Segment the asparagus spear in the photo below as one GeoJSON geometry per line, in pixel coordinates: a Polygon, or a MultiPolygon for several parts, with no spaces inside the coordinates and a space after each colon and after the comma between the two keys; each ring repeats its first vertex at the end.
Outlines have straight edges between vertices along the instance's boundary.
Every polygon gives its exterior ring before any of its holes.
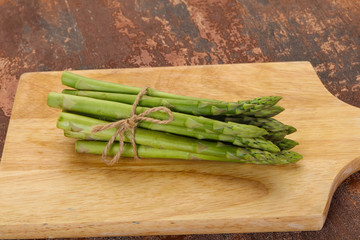
{"type": "MultiPolygon", "coordinates": [[[[228,105],[223,103],[214,103],[202,101],[180,99],[162,98],[148,96],[144,95],[139,102],[139,106],[148,107],[152,107],[163,106],[167,107],[173,111],[181,112],[190,114],[195,115],[219,115],[229,113],[235,113],[235,109],[241,104],[231,103],[233,106],[228,111],[228,105]]],[[[105,100],[119,102],[129,104],[133,104],[137,96],[136,95],[116,93],[104,92],[75,90],[66,89],[61,92],[67,94],[82,96],[105,100]]]]}
{"type": "MultiPolygon", "coordinates": [[[[230,161],[221,157],[202,154],[186,152],[182,151],[166,149],[160,149],[142,145],[137,145],[137,150],[139,157],[148,158],[169,158],[173,159],[196,160],[205,160],[226,161],[230,161]]],[[[89,141],[77,140],[75,146],[76,152],[83,153],[98,154],[102,154],[107,143],[99,141],[89,141]]],[[[133,149],[130,143],[124,143],[123,150],[121,156],[124,157],[134,157],[133,149]]],[[[112,156],[116,154],[119,148],[119,144],[117,143],[110,147],[107,155],[112,156]]]]}
{"type": "Polygon", "coordinates": [[[277,132],[270,132],[272,133],[264,137],[266,138],[266,139],[271,141],[273,142],[280,141],[285,138],[286,135],[288,134],[287,131],[281,131],[277,132]]]}
{"type": "MultiPolygon", "coordinates": [[[[205,141],[195,139],[162,132],[148,130],[140,128],[136,128],[135,131],[135,143],[150,146],[157,148],[162,148],[180,150],[184,151],[216,155],[225,157],[228,151],[232,155],[236,155],[237,147],[230,145],[226,145],[219,142],[205,141]]],[[[92,126],[101,124],[105,126],[108,122],[75,114],[62,112],[59,117],[57,123],[57,127],[66,131],[67,136],[83,139],[108,141],[112,137],[116,130],[114,128],[95,133],[91,133],[92,126]],[[78,134],[71,133],[69,131],[78,134]]],[[[272,152],[279,152],[280,150],[276,145],[269,141],[261,139],[242,138],[232,140],[238,145],[248,147],[256,148],[272,152]]],[[[124,141],[130,142],[129,132],[126,132],[124,141]]],[[[165,125],[159,125],[160,126],[167,126],[165,125]]]]}
{"type": "MultiPolygon", "coordinates": [[[[149,158],[162,158],[193,159],[213,160],[220,161],[227,161],[243,163],[264,164],[280,165],[283,164],[295,163],[303,157],[299,154],[291,151],[283,151],[279,153],[273,154],[259,150],[251,149],[240,149],[243,154],[240,158],[231,160],[219,157],[214,156],[210,156],[202,154],[191,153],[174,150],[153,148],[139,145],[137,149],[140,157],[149,158]]],[[[102,154],[104,149],[107,144],[106,142],[94,141],[90,141],[78,140],[76,143],[76,151],[81,153],[102,154]]],[[[124,144],[124,151],[122,152],[122,156],[127,157],[133,157],[133,152],[131,144],[124,144]]],[[[114,155],[118,152],[119,144],[113,144],[109,150],[108,155],[114,155]]]]}
{"type": "Polygon", "coordinates": [[[247,116],[237,116],[235,117],[225,117],[219,118],[221,117],[217,118],[225,122],[233,122],[245,124],[248,124],[256,126],[263,128],[269,132],[270,133],[275,132],[286,131],[288,135],[296,131],[296,128],[293,127],[289,125],[286,125],[277,120],[273,118],[263,118],[247,116]]]}
{"type": "Polygon", "coordinates": [[[298,145],[298,142],[294,141],[295,140],[287,139],[286,138],[279,141],[276,141],[275,143],[279,148],[283,150],[287,150],[291,149],[297,145],[298,145]]]}
{"type": "MultiPolygon", "coordinates": [[[[205,101],[177,99],[153,97],[149,96],[143,96],[139,103],[139,106],[148,107],[164,106],[169,108],[174,111],[196,115],[218,115],[241,114],[250,114],[257,113],[275,104],[281,99],[281,97],[275,96],[262,97],[235,103],[224,103],[220,102],[218,103],[205,101]]],[[[105,100],[120,102],[128,104],[133,104],[136,98],[136,95],[105,92],[75,90],[66,89],[61,93],[82,96],[105,100]]]]}
{"type": "MultiPolygon", "coordinates": [[[[134,87],[115,83],[113,83],[92,79],[69,72],[64,71],[61,78],[63,84],[70,87],[81,90],[88,90],[108,92],[114,92],[128,94],[132,94],[137,95],[142,89],[138,87],[134,87]]],[[[156,97],[169,98],[181,99],[194,100],[202,100],[210,102],[221,102],[221,101],[209,99],[191,97],[178,95],[164,92],[155,89],[149,88],[147,90],[147,95],[156,97]]]]}
{"type": "MultiPolygon", "coordinates": [[[[216,143],[212,144],[204,145],[198,142],[199,140],[192,141],[192,139],[188,139],[184,141],[184,139],[179,139],[178,143],[172,138],[177,138],[177,136],[168,136],[168,139],[163,139],[163,135],[155,141],[151,141],[151,137],[157,138],[156,133],[149,133],[152,134],[144,137],[143,132],[138,130],[142,130],[137,128],[135,138],[136,143],[141,145],[161,149],[175,150],[179,151],[183,151],[191,153],[198,153],[211,156],[215,156],[230,160],[237,159],[235,155],[237,151],[227,152],[226,145],[222,146],[219,142],[218,145],[223,148],[216,147],[216,143]],[[142,142],[145,144],[140,144],[142,142]],[[165,141],[168,140],[168,142],[165,141]]],[[[84,140],[109,141],[110,137],[109,138],[103,135],[87,133],[88,132],[75,132],[64,130],[64,136],[77,139],[84,140]]],[[[125,142],[130,142],[130,135],[128,131],[125,135],[125,142]]],[[[230,151],[235,149],[229,149],[230,151]]],[[[115,139],[118,140],[118,137],[115,139]]]]}
{"type": "MultiPolygon", "coordinates": [[[[126,104],[78,96],[52,92],[48,94],[47,104],[51,107],[58,108],[69,111],[102,116],[119,119],[130,118],[132,106],[126,104]]],[[[178,126],[196,129],[207,130],[228,135],[233,135],[241,137],[259,137],[268,134],[266,130],[254,126],[242,124],[230,124],[202,117],[195,116],[174,112],[173,111],[174,120],[168,124],[178,126]]],[[[168,114],[161,112],[153,112],[147,116],[158,119],[165,120],[169,118],[168,114]]],[[[149,108],[141,107],[136,107],[136,113],[139,114],[145,112],[149,108]]]]}
{"type": "Polygon", "coordinates": [[[278,105],[274,105],[266,109],[264,109],[261,111],[248,114],[246,115],[250,116],[259,117],[265,118],[272,117],[284,111],[284,108],[278,105]]]}

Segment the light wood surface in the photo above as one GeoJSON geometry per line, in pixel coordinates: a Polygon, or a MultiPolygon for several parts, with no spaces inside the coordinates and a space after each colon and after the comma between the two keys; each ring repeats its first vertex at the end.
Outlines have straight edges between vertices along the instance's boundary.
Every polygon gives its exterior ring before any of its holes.
{"type": "Polygon", "coordinates": [[[126,69],[78,71],[83,75],[103,80],[137,86],[148,86],[173,93],[231,101],[269,95],[280,95],[284,97],[280,104],[287,109],[276,118],[281,121],[295,126],[299,130],[290,137],[301,143],[294,150],[302,154],[305,158],[296,164],[284,166],[264,166],[205,161],[143,159],[138,163],[127,159],[113,167],[109,167],[102,163],[100,156],[85,155],[74,153],[74,140],[65,138],[55,126],[59,110],[46,107],[47,92],[63,90],[60,79],[61,72],[47,72],[29,73],[22,75],[19,83],[0,167],[0,238],[88,237],[99,236],[245,232],[318,230],[323,226],[333,192],[342,180],[360,168],[360,110],[344,103],[332,96],[322,85],[309,62],[277,63],[126,69]]]}

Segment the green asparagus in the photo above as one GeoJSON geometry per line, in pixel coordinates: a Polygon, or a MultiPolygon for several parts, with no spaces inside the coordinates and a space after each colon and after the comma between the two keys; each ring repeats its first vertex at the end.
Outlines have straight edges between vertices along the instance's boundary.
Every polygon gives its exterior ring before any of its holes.
{"type": "Polygon", "coordinates": [[[221,119],[220,115],[217,119],[226,122],[234,122],[244,124],[248,124],[263,128],[269,132],[270,134],[273,132],[277,132],[286,131],[288,135],[296,131],[296,128],[293,127],[289,125],[286,125],[277,120],[273,118],[265,118],[246,116],[226,117],[222,117],[221,119]]]}
{"type": "MultiPolygon", "coordinates": [[[[138,115],[154,107],[163,106],[171,109],[174,120],[166,124],[161,124],[148,121],[138,121],[134,131],[134,138],[139,156],[146,158],[168,158],[194,160],[192,159],[275,165],[294,163],[303,158],[300,154],[288,150],[299,144],[295,141],[284,137],[289,134],[294,133],[297,129],[271,118],[285,109],[277,104],[281,97],[275,96],[261,97],[244,101],[230,102],[178,95],[147,88],[136,107],[136,114],[138,115]]],[[[77,152],[84,153],[102,154],[106,146],[117,130],[117,128],[112,128],[96,132],[91,131],[95,125],[105,125],[123,119],[131,118],[133,105],[142,88],[95,80],[65,71],[61,78],[63,84],[76,89],[67,89],[61,93],[49,93],[47,101],[48,105],[62,110],[57,122],[57,127],[63,130],[66,137],[80,139],[75,144],[77,152]]],[[[167,120],[170,116],[165,111],[157,111],[147,115],[147,117],[159,120],[167,120]]],[[[133,146],[125,142],[121,157],[134,157],[133,146]]],[[[115,141],[111,146],[107,155],[115,155],[119,148],[120,136],[116,136],[115,141]]],[[[126,130],[121,138],[126,142],[131,142],[131,130],[126,130]]]]}
{"type": "Polygon", "coordinates": [[[274,147],[274,144],[264,138],[260,137],[253,138],[247,137],[241,137],[230,135],[220,134],[210,131],[203,131],[194,129],[190,129],[166,124],[158,124],[150,122],[142,122],[138,125],[141,127],[154,130],[167,132],[175,134],[182,135],[199,139],[217,140],[219,141],[232,143],[234,145],[244,147],[248,147],[260,149],[269,151],[274,152],[278,151],[277,147],[274,147]]]}
{"type": "MultiPolygon", "coordinates": [[[[276,135],[272,136],[267,134],[265,137],[257,137],[253,138],[249,137],[240,137],[232,135],[227,135],[218,133],[208,130],[203,131],[203,130],[194,129],[183,127],[166,124],[160,124],[144,121],[138,123],[139,127],[147,129],[159,131],[181,135],[198,139],[203,140],[213,140],[231,143],[234,145],[242,147],[247,147],[260,149],[272,152],[278,151],[278,147],[269,140],[277,141],[282,139],[286,135],[286,131],[280,138],[276,135]]],[[[109,122],[114,122],[118,119],[103,116],[99,116],[90,114],[82,114],[83,115],[95,119],[101,120],[109,122]]]]}
{"type": "MultiPolygon", "coordinates": [[[[194,160],[195,159],[210,160],[245,163],[278,165],[285,164],[294,163],[298,161],[302,158],[298,153],[290,151],[283,151],[279,153],[273,154],[259,150],[251,149],[241,149],[243,155],[237,159],[227,159],[219,157],[202,154],[192,153],[175,150],[163,149],[159,149],[145,146],[141,145],[137,145],[137,150],[140,157],[149,158],[169,158],[194,160]]],[[[81,153],[102,154],[108,142],[94,141],[78,140],[76,143],[76,151],[81,153]]],[[[133,150],[131,144],[124,143],[124,149],[122,153],[122,157],[133,157],[133,150]]],[[[107,155],[114,155],[118,152],[119,144],[115,143],[110,148],[107,155]]]]}
{"type": "MultiPolygon", "coordinates": [[[[196,160],[203,160],[226,161],[230,161],[226,159],[221,157],[202,154],[186,152],[182,151],[167,149],[160,149],[141,145],[137,145],[137,150],[139,157],[148,158],[169,158],[173,159],[196,160]]],[[[102,154],[107,144],[106,142],[96,141],[91,141],[77,140],[75,146],[76,152],[82,153],[97,154],[102,154]]],[[[131,144],[127,143],[124,143],[123,152],[122,150],[121,157],[134,157],[134,153],[131,144]]],[[[112,156],[116,154],[119,148],[119,144],[115,143],[110,147],[107,155],[112,156]]]]}
{"type": "MultiPolygon", "coordinates": [[[[225,157],[229,151],[229,156],[234,155],[236,156],[237,147],[230,145],[220,143],[222,142],[205,141],[171,134],[162,132],[148,130],[141,128],[135,128],[135,141],[137,144],[146,145],[157,148],[162,148],[179,150],[198,153],[212,154],[225,157]]],[[[78,133],[76,138],[91,140],[96,140],[109,141],[115,132],[115,128],[105,130],[100,132],[94,133],[91,132],[92,126],[99,125],[106,125],[108,122],[88,117],[70,113],[62,112],[59,117],[57,123],[57,127],[66,131],[78,133]]],[[[247,139],[238,139],[234,140],[239,146],[256,148],[272,152],[279,152],[280,150],[276,145],[269,141],[258,139],[245,138],[247,139]]],[[[130,133],[126,131],[124,140],[130,143],[130,133]]],[[[68,136],[72,134],[73,137],[75,135],[67,132],[68,136]]],[[[163,127],[168,125],[159,125],[163,127]]]]}
{"type": "Polygon", "coordinates": [[[297,143],[299,142],[290,139],[286,139],[286,138],[279,141],[276,141],[275,144],[282,150],[287,150],[291,149],[300,143],[297,143]]]}
{"type": "Polygon", "coordinates": [[[268,135],[264,137],[264,138],[273,142],[279,141],[283,139],[288,135],[287,131],[280,131],[278,132],[270,132],[272,133],[268,135]]]}
{"type": "MultiPolygon", "coordinates": [[[[132,94],[137,95],[142,89],[138,87],[135,87],[114,83],[92,79],[69,72],[64,71],[61,77],[62,84],[79,90],[87,90],[109,92],[114,92],[128,94],[132,94]]],[[[210,99],[198,98],[186,96],[178,95],[164,92],[151,88],[147,88],[147,95],[155,97],[173,98],[177,99],[198,100],[202,100],[212,102],[221,102],[223,101],[214,100],[210,99]]]]}
{"type": "MultiPolygon", "coordinates": [[[[276,104],[282,97],[274,96],[262,97],[235,103],[226,103],[218,102],[220,103],[209,102],[202,100],[191,100],[177,99],[153,97],[144,95],[141,99],[138,106],[149,107],[163,106],[167,107],[173,111],[191,114],[194,115],[211,115],[248,114],[258,113],[264,109],[266,109],[276,104]]],[[[136,95],[106,92],[88,91],[66,89],[61,93],[82,96],[105,100],[125,103],[128,104],[133,104],[136,98],[136,95]]]]}
{"type": "MultiPolygon", "coordinates": [[[[127,104],[78,96],[50,92],[47,101],[48,106],[62,109],[68,111],[103,116],[119,119],[125,119],[131,117],[131,112],[132,106],[127,104]]],[[[181,113],[173,112],[174,120],[168,124],[178,126],[196,129],[207,130],[228,135],[232,135],[240,137],[258,137],[269,134],[266,130],[258,127],[244,124],[230,124],[215,120],[181,113]]],[[[169,118],[168,114],[163,112],[154,112],[148,115],[148,116],[156,119],[165,120],[169,118]]],[[[142,113],[149,109],[144,107],[136,107],[136,113],[138,114],[142,113]]]]}
{"type": "Polygon", "coordinates": [[[284,111],[284,108],[278,105],[273,105],[275,106],[269,106],[271,107],[261,110],[263,111],[255,112],[247,114],[249,116],[258,117],[267,118],[272,117],[276,115],[277,115],[283,111],[284,111]]]}

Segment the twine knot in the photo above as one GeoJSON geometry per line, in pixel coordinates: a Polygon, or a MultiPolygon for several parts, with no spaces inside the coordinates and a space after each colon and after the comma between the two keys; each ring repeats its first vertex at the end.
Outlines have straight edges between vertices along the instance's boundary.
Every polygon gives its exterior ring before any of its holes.
{"type": "Polygon", "coordinates": [[[126,118],[124,122],[123,125],[124,123],[124,128],[129,129],[136,128],[138,124],[137,121],[138,121],[136,117],[138,115],[133,115],[133,116],[127,119],[126,118]]]}
{"type": "Polygon", "coordinates": [[[100,132],[101,131],[112,128],[118,128],[108,142],[102,154],[102,158],[105,163],[110,166],[116,163],[120,159],[124,144],[124,135],[127,130],[131,130],[131,136],[130,138],[133,149],[135,159],[139,161],[139,157],[137,151],[135,140],[135,129],[140,121],[149,121],[155,123],[162,124],[166,124],[173,121],[173,115],[170,109],[163,107],[157,107],[151,108],[142,113],[138,115],[136,113],[136,108],[141,98],[147,91],[147,87],[144,87],[138,94],[136,99],[133,104],[131,113],[131,117],[114,122],[109,123],[105,125],[97,125],[92,128],[92,133],[100,132]],[[107,159],[107,153],[109,149],[114,142],[118,135],[120,144],[119,149],[116,155],[110,160],[107,159]],[[158,111],[162,111],[166,112],[169,116],[169,120],[160,120],[148,117],[145,117],[150,114],[158,111]]]}

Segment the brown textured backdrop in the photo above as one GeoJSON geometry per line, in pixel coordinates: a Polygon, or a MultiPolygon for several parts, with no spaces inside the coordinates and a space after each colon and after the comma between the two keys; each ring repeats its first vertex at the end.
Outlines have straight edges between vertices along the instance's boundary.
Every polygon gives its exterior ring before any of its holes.
{"type": "MultiPolygon", "coordinates": [[[[327,89],[340,99],[360,108],[360,0],[280,0],[276,1],[264,0],[174,0],[148,1],[144,0],[114,1],[31,1],[8,1],[0,0],[0,158],[2,151],[15,93],[19,77],[23,72],[74,69],[88,69],[167,66],[278,61],[310,61],[327,89]]],[[[138,237],[120,237],[116,239],[147,239],[151,240],[166,239],[230,239],[360,239],[360,174],[356,173],[348,178],[338,189],[333,198],[328,217],[323,230],[316,232],[268,233],[138,237]]]]}

